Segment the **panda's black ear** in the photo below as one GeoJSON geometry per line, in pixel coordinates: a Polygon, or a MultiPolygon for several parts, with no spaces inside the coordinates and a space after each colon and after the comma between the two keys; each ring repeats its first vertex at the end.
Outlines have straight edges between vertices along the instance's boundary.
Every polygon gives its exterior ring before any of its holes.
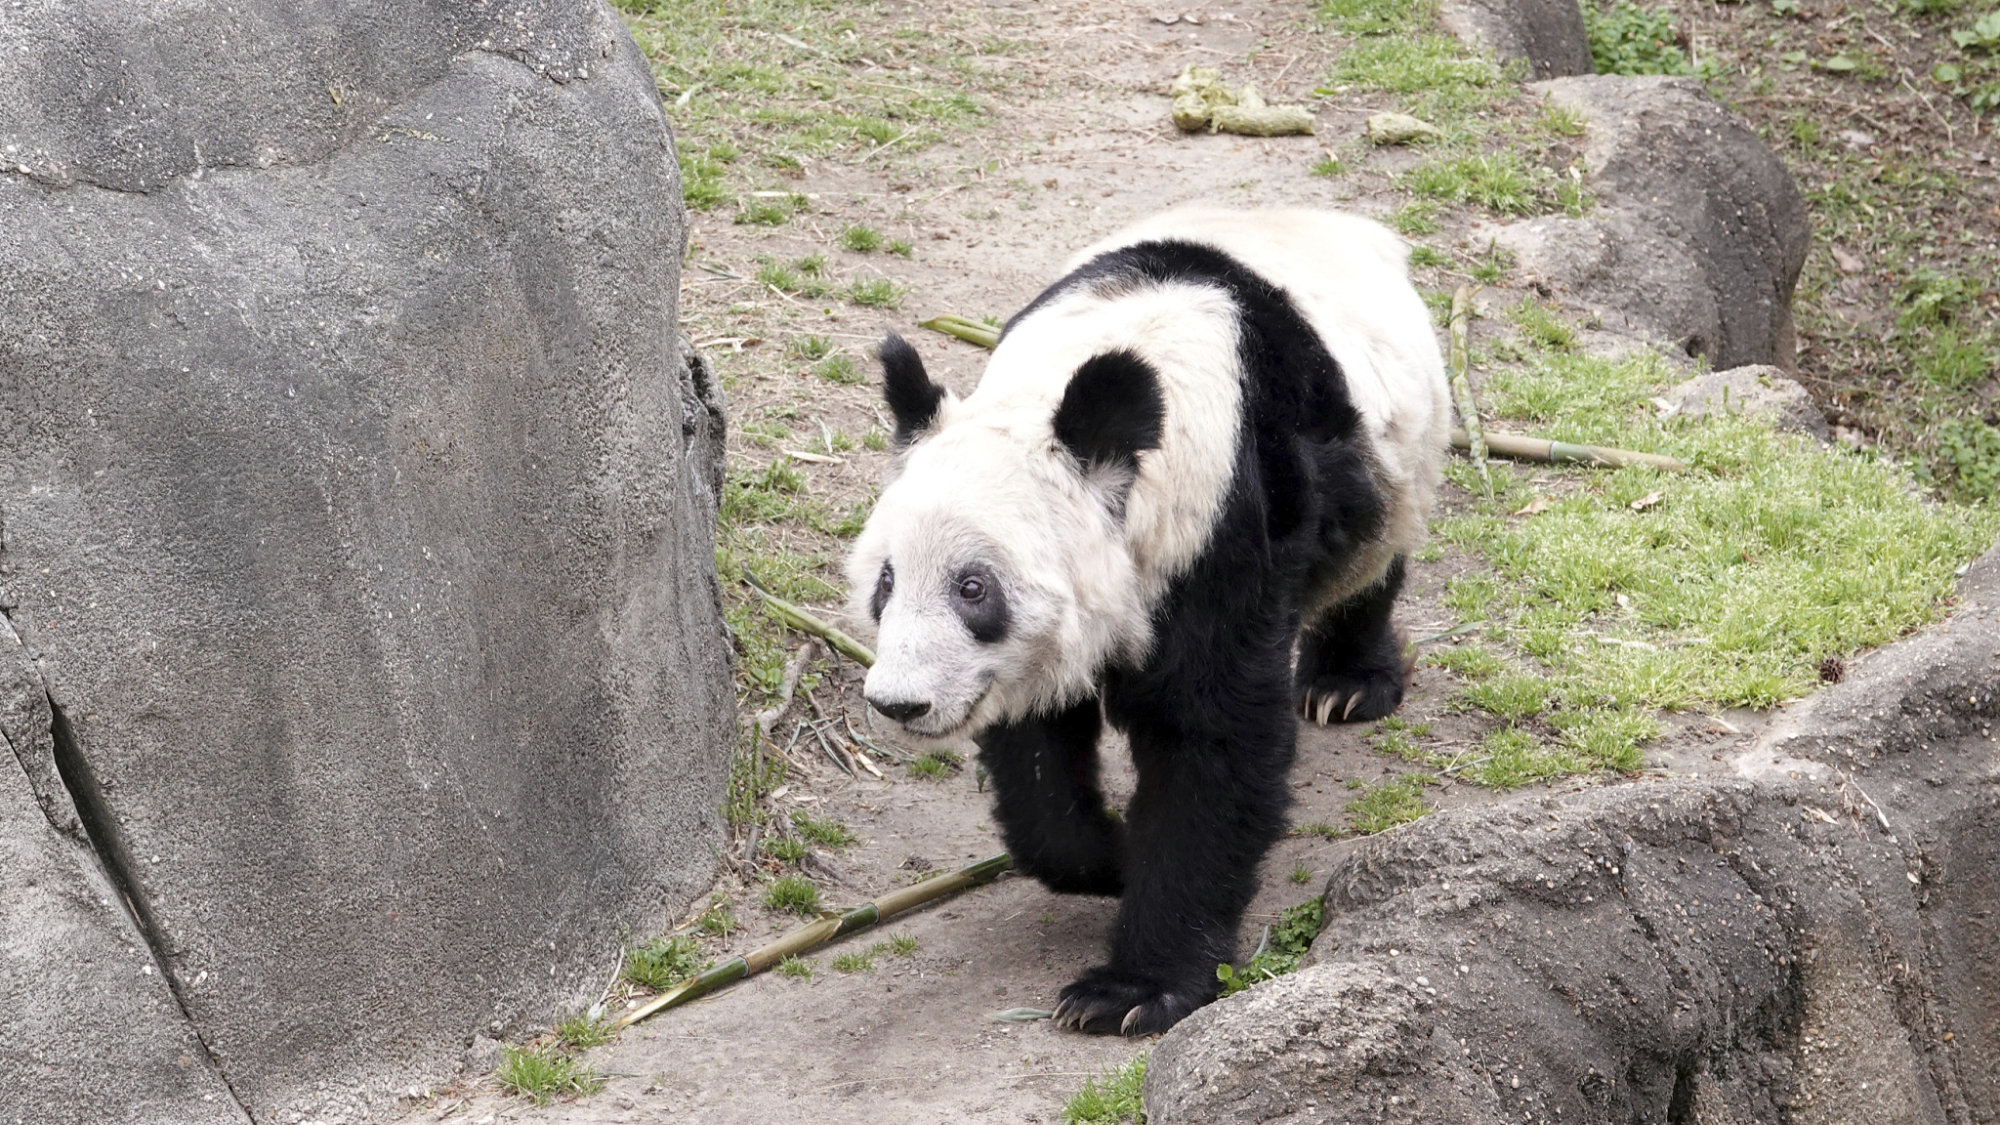
{"type": "Polygon", "coordinates": [[[888,334],[880,346],[878,354],[884,371],[884,395],[896,423],[895,443],[905,447],[932,425],[946,393],[945,389],[931,380],[917,351],[899,335],[892,332],[888,334]]]}
{"type": "Polygon", "coordinates": [[[1139,452],[1159,447],[1165,411],[1158,373],[1149,363],[1131,351],[1121,350],[1098,355],[1078,367],[1054,416],[1054,437],[1087,467],[1101,467],[1129,473],[1136,471],[1139,452]]]}

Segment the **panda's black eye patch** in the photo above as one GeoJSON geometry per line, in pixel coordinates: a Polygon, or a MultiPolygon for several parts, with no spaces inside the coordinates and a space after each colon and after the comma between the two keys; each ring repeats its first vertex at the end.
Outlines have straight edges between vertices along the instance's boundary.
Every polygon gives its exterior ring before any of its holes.
{"type": "Polygon", "coordinates": [[[982,643],[995,643],[1005,638],[1009,630],[1010,618],[1004,590],[1000,582],[987,572],[969,570],[959,574],[954,581],[952,607],[976,640],[982,643]]]}
{"type": "Polygon", "coordinates": [[[895,579],[893,567],[889,562],[885,561],[880,572],[875,590],[871,596],[869,606],[872,618],[879,623],[888,599],[894,593],[895,579]]]}

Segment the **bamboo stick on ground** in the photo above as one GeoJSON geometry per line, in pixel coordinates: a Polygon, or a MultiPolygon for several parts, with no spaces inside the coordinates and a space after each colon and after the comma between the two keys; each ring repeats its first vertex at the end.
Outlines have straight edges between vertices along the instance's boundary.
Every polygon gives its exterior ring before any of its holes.
{"type": "Polygon", "coordinates": [[[1493,497],[1493,486],[1487,458],[1488,446],[1480,419],[1478,405],[1469,377],[1469,325],[1473,290],[1465,285],[1454,290],[1449,325],[1449,358],[1450,378],[1463,428],[1469,436],[1468,450],[1488,497],[1493,497]]]}
{"type": "Polygon", "coordinates": [[[659,1012],[699,998],[729,984],[770,969],[786,957],[801,954],[827,942],[873,926],[903,912],[992,880],[1011,866],[1011,856],[1002,853],[955,871],[891,892],[842,914],[825,916],[747,954],[727,960],[666,991],[612,1021],[612,1030],[622,1030],[659,1012]]]}
{"type": "MultiPolygon", "coordinates": [[[[1510,458],[1542,462],[1579,462],[1614,468],[1633,466],[1648,466],[1669,472],[1687,472],[1689,466],[1675,457],[1590,445],[1584,445],[1503,433],[1486,433],[1486,443],[1491,452],[1510,458]]],[[[1453,429],[1451,437],[1453,447],[1462,450],[1470,449],[1470,438],[1464,429],[1453,429]]]]}
{"type": "Polygon", "coordinates": [[[945,314],[921,323],[920,326],[990,349],[997,347],[1001,329],[990,324],[955,314],[945,314]]]}
{"type": "Polygon", "coordinates": [[[746,581],[761,595],[770,611],[781,623],[805,633],[822,638],[838,651],[866,666],[872,666],[875,656],[866,646],[798,605],[778,597],[767,590],[752,576],[745,574],[746,581]]]}

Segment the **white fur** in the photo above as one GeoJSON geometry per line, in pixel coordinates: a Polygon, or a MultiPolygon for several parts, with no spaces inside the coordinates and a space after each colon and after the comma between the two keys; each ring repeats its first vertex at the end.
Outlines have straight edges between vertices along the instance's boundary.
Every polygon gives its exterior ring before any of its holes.
{"type": "MultiPolygon", "coordinates": [[[[1142,657],[1150,641],[1150,613],[1172,581],[1202,554],[1227,494],[1234,468],[1241,398],[1236,308],[1223,292],[1193,283],[1168,283],[1102,296],[1084,287],[1062,294],[1016,324],[998,347],[976,391],[962,401],[948,395],[931,429],[901,458],[848,562],[854,611],[863,618],[884,560],[892,560],[898,582],[879,627],[878,660],[866,683],[872,700],[928,700],[932,712],[907,724],[913,733],[943,736],[1055,707],[1089,694],[1107,660],[1142,657]],[[1121,347],[1138,352],[1159,374],[1167,419],[1159,448],[1142,454],[1120,526],[1102,495],[1055,443],[1052,417],[1075,370],[1092,356],[1121,347]],[[1003,642],[983,646],[954,618],[948,599],[958,567],[987,562],[1005,588],[1013,625],[1003,642]]],[[[1308,211],[1250,213],[1187,208],[1155,216],[1079,254],[1070,269],[1108,250],[1151,239],[1174,238],[1215,246],[1286,290],[1339,362],[1378,455],[1377,476],[1390,501],[1391,523],[1324,600],[1337,600],[1378,579],[1392,556],[1420,545],[1450,423],[1444,376],[1427,310],[1408,283],[1404,250],[1395,236],[1366,219],[1308,211]]]]}

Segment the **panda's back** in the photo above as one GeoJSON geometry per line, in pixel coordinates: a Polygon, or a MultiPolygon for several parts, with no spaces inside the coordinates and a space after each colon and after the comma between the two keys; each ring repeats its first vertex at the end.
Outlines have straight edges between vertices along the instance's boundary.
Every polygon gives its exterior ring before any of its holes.
{"type": "Polygon", "coordinates": [[[977,391],[965,402],[971,413],[1026,426],[1049,416],[1077,366],[1094,355],[1119,348],[1134,351],[1157,369],[1166,412],[1161,447],[1143,458],[1127,507],[1127,535],[1150,599],[1206,549],[1236,470],[1247,377],[1238,347],[1241,324],[1259,313],[1246,307],[1245,287],[1217,283],[1222,274],[1247,270],[1290,299],[1279,320],[1311,330],[1338,366],[1337,425],[1364,446],[1391,501],[1381,540],[1391,550],[1408,550],[1423,537],[1422,516],[1398,521],[1397,512],[1428,510],[1449,422],[1445,380],[1427,310],[1407,281],[1406,252],[1397,237],[1372,221],[1335,213],[1299,210],[1251,212],[1190,208],[1155,215],[1079,253],[1059,281],[1013,319],[977,391]]]}

